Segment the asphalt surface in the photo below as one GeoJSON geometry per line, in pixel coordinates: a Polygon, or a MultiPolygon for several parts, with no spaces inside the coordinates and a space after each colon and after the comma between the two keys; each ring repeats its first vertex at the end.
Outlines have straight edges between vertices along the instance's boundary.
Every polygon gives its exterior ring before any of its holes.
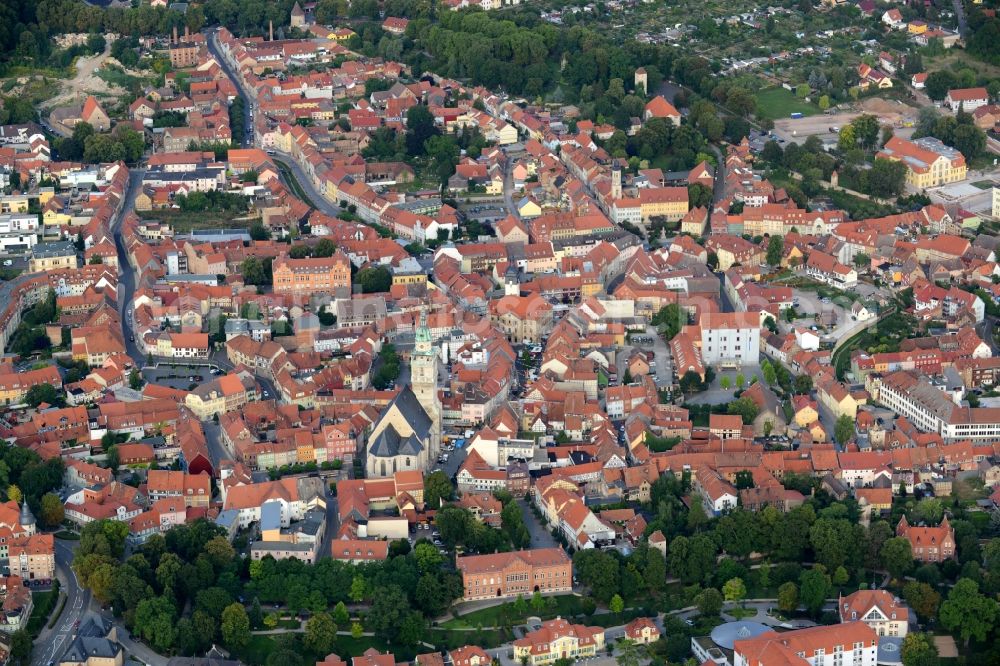
{"type": "Polygon", "coordinates": [[[34,644],[32,666],[44,666],[53,661],[58,661],[70,644],[75,634],[77,622],[81,620],[84,614],[89,608],[91,595],[87,590],[80,587],[71,566],[74,550],[78,542],[54,539],[55,553],[56,577],[60,582],[61,590],[66,596],[64,609],[56,626],[50,630],[46,624],[34,644]]]}
{"type": "Polygon", "coordinates": [[[129,262],[121,231],[121,222],[127,212],[133,210],[135,199],[140,190],[145,169],[132,169],[123,204],[113,219],[111,225],[118,254],[119,271],[118,290],[118,310],[122,322],[126,351],[136,365],[141,368],[145,364],[146,356],[133,340],[135,334],[132,317],[132,302],[136,287],[136,272],[129,262]]]}

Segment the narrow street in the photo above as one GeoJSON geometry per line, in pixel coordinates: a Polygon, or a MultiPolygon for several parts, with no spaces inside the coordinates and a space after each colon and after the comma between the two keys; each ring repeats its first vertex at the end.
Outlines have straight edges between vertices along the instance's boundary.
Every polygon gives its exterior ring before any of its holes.
{"type": "Polygon", "coordinates": [[[138,368],[142,367],[146,360],[146,355],[142,353],[135,342],[131,306],[136,287],[136,277],[135,270],[129,262],[121,231],[121,223],[125,216],[133,210],[136,197],[141,190],[142,179],[145,169],[131,169],[129,183],[122,205],[112,221],[111,226],[117,250],[119,267],[118,298],[118,309],[123,331],[126,351],[138,368]]]}
{"type": "Polygon", "coordinates": [[[55,553],[56,575],[61,587],[61,593],[66,595],[66,602],[58,622],[51,630],[45,624],[34,644],[32,666],[46,666],[49,662],[58,660],[68,647],[75,632],[76,624],[90,607],[90,593],[79,586],[76,576],[71,567],[75,545],[79,542],[55,539],[55,553]]]}

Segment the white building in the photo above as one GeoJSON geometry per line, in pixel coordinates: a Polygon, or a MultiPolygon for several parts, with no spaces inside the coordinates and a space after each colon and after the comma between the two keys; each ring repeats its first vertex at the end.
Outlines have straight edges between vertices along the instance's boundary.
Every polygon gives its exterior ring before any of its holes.
{"type": "Polygon", "coordinates": [[[863,622],[851,622],[845,624],[812,627],[779,633],[770,631],[748,639],[734,641],[734,666],[769,666],[773,664],[781,664],[791,666],[877,666],[878,638],[876,632],[863,622]]]}
{"type": "Polygon", "coordinates": [[[760,314],[755,312],[745,312],[723,313],[714,312],[703,314],[700,319],[702,359],[705,365],[717,365],[725,367],[735,367],[758,364],[760,354],[760,314]]]}

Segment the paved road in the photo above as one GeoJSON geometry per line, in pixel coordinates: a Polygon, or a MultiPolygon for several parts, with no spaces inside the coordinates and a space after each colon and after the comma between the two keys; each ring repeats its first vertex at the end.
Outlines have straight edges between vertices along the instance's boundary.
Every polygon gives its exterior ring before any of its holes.
{"type": "Polygon", "coordinates": [[[962,0],[953,0],[953,5],[957,20],[957,24],[959,35],[965,40],[967,33],[967,23],[962,0]]]}
{"type": "Polygon", "coordinates": [[[244,146],[256,145],[256,132],[251,119],[256,106],[256,100],[245,90],[242,80],[226,57],[222,49],[216,32],[212,31],[207,41],[209,51],[219,64],[223,71],[237,87],[244,100],[244,125],[247,133],[244,140],[244,146]]]}
{"type": "Polygon", "coordinates": [[[136,272],[129,262],[121,231],[121,222],[125,215],[134,208],[135,199],[140,189],[145,169],[132,169],[123,204],[112,220],[111,226],[118,254],[119,271],[118,294],[118,310],[122,323],[127,353],[140,368],[145,364],[146,356],[133,340],[134,333],[132,315],[132,303],[136,285],[136,272]]]}
{"type": "Polygon", "coordinates": [[[512,172],[513,164],[513,160],[508,156],[505,161],[504,174],[504,199],[509,214],[514,216],[516,220],[520,218],[518,211],[513,198],[514,192],[513,176],[512,172]]]}
{"type": "Polygon", "coordinates": [[[276,156],[284,159],[276,160],[287,167],[312,204],[323,213],[335,217],[342,212],[340,206],[327,199],[318,189],[310,178],[291,155],[275,149],[276,156]]]}
{"type": "Polygon", "coordinates": [[[67,596],[64,609],[57,625],[51,629],[46,625],[34,643],[32,666],[44,666],[51,661],[57,661],[69,646],[75,633],[75,626],[89,607],[90,603],[90,593],[79,586],[75,574],[70,567],[73,557],[73,552],[78,542],[55,539],[55,553],[56,577],[60,581],[61,591],[67,596]]]}
{"type": "Polygon", "coordinates": [[[559,547],[559,545],[547,528],[534,514],[526,501],[522,497],[515,500],[521,508],[525,524],[531,538],[531,549],[544,548],[552,548],[559,547]]]}

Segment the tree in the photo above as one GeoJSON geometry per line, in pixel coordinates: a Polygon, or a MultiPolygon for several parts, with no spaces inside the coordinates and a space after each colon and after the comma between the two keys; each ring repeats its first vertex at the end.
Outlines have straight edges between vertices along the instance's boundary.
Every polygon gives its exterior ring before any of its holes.
{"type": "Polygon", "coordinates": [[[136,391],[140,390],[144,383],[142,376],[137,369],[133,368],[129,375],[129,382],[130,388],[136,391]]]}
{"type": "Polygon", "coordinates": [[[33,645],[33,640],[29,632],[25,629],[20,629],[12,634],[10,638],[10,655],[12,660],[19,666],[28,666],[31,662],[31,657],[33,645]]]}
{"type": "Polygon", "coordinates": [[[720,380],[720,387],[724,390],[729,390],[732,385],[730,378],[727,376],[723,376],[720,380]]]}
{"type": "Polygon", "coordinates": [[[901,655],[903,666],[937,666],[939,662],[938,651],[930,635],[918,632],[909,632],[901,644],[901,655]]]}
{"type": "Polygon", "coordinates": [[[616,645],[617,650],[616,661],[619,666],[639,666],[640,662],[639,653],[636,644],[633,640],[627,638],[618,641],[616,645]]]}
{"type": "Polygon", "coordinates": [[[224,609],[221,618],[221,630],[224,643],[230,648],[239,651],[248,644],[250,637],[250,622],[245,609],[241,603],[234,603],[224,609]]]}
{"type": "Polygon", "coordinates": [[[738,372],[735,378],[735,383],[738,388],[742,388],[745,385],[746,381],[745,377],[742,372],[738,372]]]}
{"type": "Polygon", "coordinates": [[[749,470],[740,470],[736,472],[735,481],[735,485],[738,490],[749,489],[754,487],[753,473],[749,470]]]}
{"type": "Polygon", "coordinates": [[[363,635],[364,630],[362,625],[358,622],[353,622],[350,630],[352,638],[356,640],[360,639],[363,635]]]}
{"type": "Polygon", "coordinates": [[[907,166],[903,161],[878,158],[871,169],[867,173],[866,184],[864,188],[868,194],[881,198],[888,198],[899,196],[903,191],[905,184],[907,172],[907,166]]]}
{"type": "MultiPolygon", "coordinates": [[[[751,398],[745,396],[737,399],[729,403],[727,410],[728,414],[741,416],[744,424],[751,424],[759,413],[759,409],[756,404],[751,398]]],[[[739,380],[742,375],[738,375],[737,380],[737,385],[743,385],[739,380]]]]}
{"type": "Polygon", "coordinates": [[[651,323],[658,328],[665,340],[670,341],[677,335],[682,327],[687,324],[687,315],[678,304],[670,304],[660,309],[652,318],[651,323]]]}
{"type": "Polygon", "coordinates": [[[34,408],[43,403],[51,404],[55,404],[61,401],[61,397],[55,387],[48,383],[44,384],[36,384],[29,388],[25,395],[24,402],[34,408]]]}
{"type": "Polygon", "coordinates": [[[135,632],[148,641],[155,650],[162,652],[171,648],[176,638],[176,631],[175,622],[176,610],[170,600],[163,596],[160,596],[142,600],[136,607],[133,621],[135,632]]]}
{"type": "Polygon", "coordinates": [[[956,77],[950,70],[942,69],[930,73],[927,77],[925,84],[926,93],[932,100],[939,101],[944,99],[950,89],[958,87],[958,82],[956,77]]]}
{"type": "Polygon", "coordinates": [[[800,575],[799,598],[812,615],[817,615],[825,602],[830,590],[830,578],[821,567],[814,567],[800,575]]]}
{"type": "Polygon", "coordinates": [[[839,566],[835,570],[831,581],[833,585],[839,588],[847,584],[850,578],[847,569],[843,566],[839,566]]]}
{"type": "Polygon", "coordinates": [[[696,597],[695,602],[700,615],[707,617],[715,617],[719,615],[722,609],[723,599],[722,594],[714,588],[706,588],[696,597]]]}
{"type": "Polygon", "coordinates": [[[784,247],[784,243],[783,236],[779,235],[774,235],[769,238],[766,254],[766,262],[771,266],[776,266],[780,265],[784,247]]]}
{"type": "Polygon", "coordinates": [[[700,183],[694,183],[688,186],[689,205],[692,209],[698,207],[705,208],[711,205],[713,193],[711,189],[700,183]]]}
{"type": "Polygon", "coordinates": [[[367,267],[360,270],[355,277],[355,283],[361,286],[363,293],[377,293],[388,292],[392,282],[392,276],[388,269],[383,266],[367,267]]]}
{"type": "Polygon", "coordinates": [[[811,376],[807,375],[798,375],[794,381],[794,390],[796,394],[809,394],[813,387],[813,381],[811,376]]]}
{"type": "Polygon", "coordinates": [[[960,578],[949,593],[947,600],[941,604],[939,615],[942,625],[954,633],[958,633],[967,647],[972,638],[982,642],[994,627],[998,612],[997,602],[979,592],[979,584],[968,578],[960,578]]]}
{"type": "Polygon", "coordinates": [[[51,493],[47,493],[41,497],[40,506],[40,512],[39,517],[43,525],[49,528],[54,528],[59,526],[62,522],[64,518],[64,506],[58,495],[51,493]]]}
{"type": "Polygon", "coordinates": [[[764,359],[761,364],[761,369],[764,380],[768,385],[774,385],[777,380],[777,373],[774,367],[768,359],[764,359]]]}
{"type": "Polygon", "coordinates": [[[843,152],[846,152],[854,149],[857,145],[857,137],[853,125],[847,123],[840,131],[838,137],[838,149],[843,152]]]}
{"type": "Polygon", "coordinates": [[[728,580],[723,586],[722,591],[726,601],[738,603],[744,599],[747,591],[743,579],[736,577],[728,580]]]}
{"type": "Polygon", "coordinates": [[[364,578],[359,575],[355,575],[352,581],[349,593],[349,597],[353,602],[358,603],[365,599],[367,592],[367,587],[364,578]]]}
{"type": "Polygon", "coordinates": [[[388,585],[380,590],[374,597],[370,612],[368,616],[370,625],[376,636],[388,642],[395,641],[400,633],[403,622],[411,612],[409,602],[402,589],[397,585],[388,585]]]}
{"type": "Polygon", "coordinates": [[[8,500],[12,501],[20,505],[23,501],[23,494],[18,486],[12,484],[7,487],[6,493],[8,500]]]}
{"type": "Polygon", "coordinates": [[[424,484],[424,500],[428,507],[439,508],[443,502],[450,501],[454,494],[454,489],[448,476],[442,471],[431,472],[425,479],[424,484]]]}
{"type": "Polygon", "coordinates": [[[270,230],[259,221],[255,221],[249,228],[249,234],[252,240],[259,241],[269,240],[271,235],[270,230]]]}
{"type": "Polygon", "coordinates": [[[621,614],[625,608],[624,601],[620,595],[616,594],[611,598],[609,605],[609,610],[616,614],[621,614]]]}
{"type": "Polygon", "coordinates": [[[337,625],[328,613],[322,612],[314,615],[306,622],[304,642],[306,647],[319,654],[328,654],[333,648],[337,633],[337,625]]]}
{"type": "Polygon", "coordinates": [[[926,582],[910,581],[903,587],[903,596],[907,604],[914,609],[920,619],[925,622],[935,617],[938,611],[941,600],[940,594],[926,582]]]}
{"type": "Polygon", "coordinates": [[[798,588],[794,582],[789,581],[782,584],[778,589],[777,600],[778,608],[785,613],[791,613],[798,607],[798,588]]]}
{"type": "Polygon", "coordinates": [[[913,559],[911,547],[909,540],[904,537],[896,537],[888,540],[882,545],[881,558],[882,564],[893,578],[900,579],[909,572],[913,564],[913,559]]]}
{"type": "Polygon", "coordinates": [[[420,156],[426,153],[425,143],[432,137],[436,136],[440,133],[435,126],[433,116],[426,106],[418,104],[409,108],[407,114],[405,143],[407,152],[411,156],[420,156]]]}
{"type": "Polygon", "coordinates": [[[855,423],[847,414],[839,416],[835,424],[834,436],[837,443],[843,445],[854,437],[855,423]]]}
{"type": "Polygon", "coordinates": [[[852,120],[851,125],[854,130],[858,142],[861,148],[867,150],[874,148],[877,144],[879,136],[880,125],[877,117],[870,114],[864,114],[852,120]]]}
{"type": "Polygon", "coordinates": [[[347,626],[350,621],[350,615],[343,601],[339,601],[335,607],[332,614],[332,618],[334,622],[338,627],[347,626]]]}

